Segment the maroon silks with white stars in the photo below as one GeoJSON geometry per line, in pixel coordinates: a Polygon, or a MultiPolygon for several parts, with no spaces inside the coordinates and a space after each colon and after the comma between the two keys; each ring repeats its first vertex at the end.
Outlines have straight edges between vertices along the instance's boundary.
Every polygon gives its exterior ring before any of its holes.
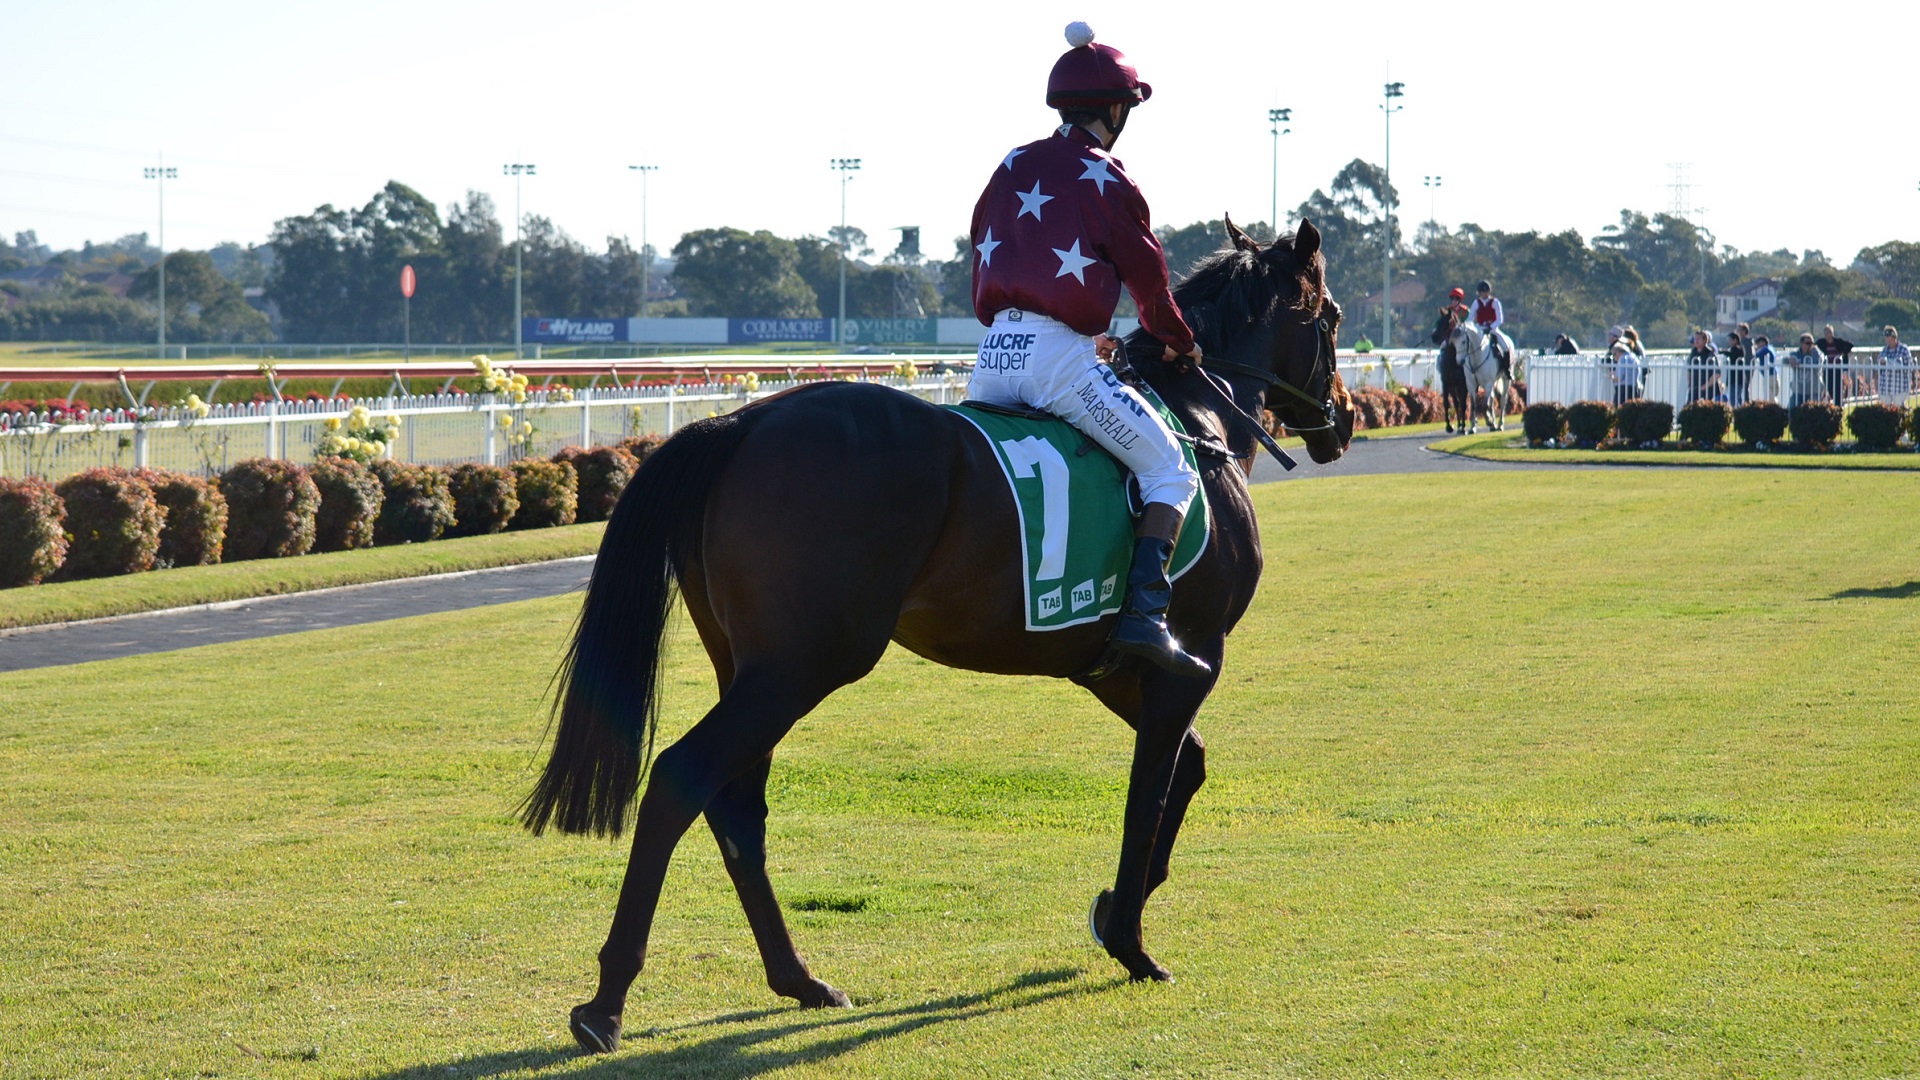
{"type": "Polygon", "coordinates": [[[1011,308],[1047,315],[1088,336],[1107,332],[1123,283],[1133,297],[1144,328],[1182,354],[1192,350],[1193,336],[1171,297],[1165,256],[1152,232],[1147,204],[1119,161],[1105,153],[1090,133],[1067,125],[1051,136],[1010,151],[996,169],[974,210],[972,229],[974,247],[973,302],[978,319],[991,327],[996,313],[1011,308]]]}

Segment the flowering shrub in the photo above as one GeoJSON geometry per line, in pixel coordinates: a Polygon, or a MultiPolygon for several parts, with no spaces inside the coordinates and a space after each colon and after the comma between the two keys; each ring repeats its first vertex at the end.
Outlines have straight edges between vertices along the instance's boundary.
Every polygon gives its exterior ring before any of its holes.
{"type": "Polygon", "coordinates": [[[1530,446],[1539,447],[1550,441],[1558,442],[1565,436],[1567,429],[1567,411],[1555,402],[1539,402],[1527,407],[1522,414],[1522,430],[1530,446]]]}
{"type": "Polygon", "coordinates": [[[1702,449],[1715,449],[1721,443],[1733,422],[1733,410],[1724,402],[1705,400],[1697,400],[1681,408],[1678,415],[1679,428],[1682,439],[1702,449]]]}
{"type": "Polygon", "coordinates": [[[666,441],[666,437],[657,435],[640,435],[626,438],[619,441],[616,446],[632,455],[637,463],[642,463],[666,441]]]}
{"type": "Polygon", "coordinates": [[[55,573],[65,560],[70,542],[63,528],[64,503],[51,484],[37,478],[15,479],[0,477],[0,588],[36,584],[55,573]]]}
{"type": "Polygon", "coordinates": [[[1356,429],[1374,429],[1405,424],[1409,415],[1406,403],[1400,396],[1381,388],[1363,386],[1351,392],[1356,429]]]}
{"type": "Polygon", "coordinates": [[[505,530],[519,509],[516,478],[511,470],[501,467],[470,463],[454,465],[447,473],[448,488],[452,499],[454,522],[446,529],[447,536],[469,536],[495,533],[505,530]]]}
{"type": "MultiPolygon", "coordinates": [[[[751,393],[757,392],[759,385],[759,375],[755,372],[733,373],[721,375],[716,381],[720,386],[751,393]]],[[[895,369],[895,374],[902,374],[902,369],[911,369],[912,363],[908,361],[895,369]]]]}
{"type": "Polygon", "coordinates": [[[1842,410],[1837,406],[1824,402],[1811,402],[1795,406],[1790,410],[1788,424],[1796,442],[1806,449],[1828,449],[1839,436],[1842,425],[1842,410]]]}
{"type": "Polygon", "coordinates": [[[1576,402],[1566,408],[1566,425],[1568,433],[1581,448],[1593,448],[1606,439],[1612,430],[1613,418],[1611,407],[1604,402],[1590,400],[1576,402]]]}
{"type": "Polygon", "coordinates": [[[1741,442],[1749,446],[1760,444],[1773,444],[1780,441],[1788,429],[1789,417],[1788,410],[1775,402],[1763,401],[1750,401],[1733,410],[1733,428],[1741,442]]]}
{"type": "Polygon", "coordinates": [[[16,418],[29,413],[41,414],[56,422],[77,420],[92,409],[87,403],[78,399],[46,398],[45,399],[23,400],[19,399],[0,401],[0,414],[13,414],[16,418]]]}
{"type": "Polygon", "coordinates": [[[229,514],[224,554],[225,562],[303,555],[313,548],[315,537],[315,520],[321,497],[306,468],[283,460],[260,458],[241,461],[221,475],[218,486],[227,501],[229,514]]]}
{"type": "Polygon", "coordinates": [[[201,478],[184,474],[149,469],[140,471],[140,475],[151,487],[157,501],[166,511],[165,523],[160,534],[155,566],[161,568],[218,564],[222,558],[229,513],[226,499],[214,485],[201,478]]]}
{"type": "Polygon", "coordinates": [[[606,520],[617,503],[620,495],[639,465],[630,453],[617,447],[601,447],[590,449],[566,447],[553,456],[553,461],[571,463],[578,475],[578,504],[577,521],[584,522],[606,520]]]}
{"type": "Polygon", "coordinates": [[[574,524],[577,512],[577,472],[570,463],[524,459],[512,463],[511,470],[515,479],[518,508],[509,524],[512,529],[540,528],[574,524]]]}
{"type": "Polygon", "coordinates": [[[65,529],[72,543],[58,576],[68,580],[129,574],[149,570],[154,564],[167,514],[155,498],[152,487],[136,473],[123,469],[97,468],[65,478],[54,488],[66,507],[65,529]]]}
{"type": "Polygon", "coordinates": [[[1892,405],[1880,403],[1866,403],[1854,407],[1846,416],[1847,426],[1856,439],[1858,448],[1863,451],[1884,451],[1892,449],[1899,438],[1906,418],[1904,410],[1892,405]]]}
{"type": "Polygon", "coordinates": [[[490,358],[484,355],[477,355],[471,359],[484,392],[497,393],[517,404],[524,403],[527,399],[528,380],[525,376],[512,372],[510,368],[495,368],[490,358]]]}
{"type": "Polygon", "coordinates": [[[355,405],[343,422],[340,417],[330,417],[325,422],[325,430],[315,449],[316,456],[322,458],[342,458],[368,464],[385,456],[398,435],[402,420],[395,414],[376,421],[365,406],[355,405]]]}
{"type": "Polygon", "coordinates": [[[350,457],[331,457],[318,459],[309,472],[320,497],[315,523],[314,551],[327,552],[365,548],[373,545],[374,526],[385,497],[381,482],[366,465],[350,457]]]}
{"type": "Polygon", "coordinates": [[[1438,422],[1444,418],[1443,403],[1440,393],[1428,388],[1403,385],[1397,390],[1407,410],[1407,423],[1414,424],[1438,422]]]}
{"type": "Polygon", "coordinates": [[[455,520],[452,500],[445,472],[435,467],[380,460],[370,466],[384,489],[384,500],[375,522],[374,541],[379,545],[426,542],[439,538],[455,520]]]}
{"type": "Polygon", "coordinates": [[[1631,446],[1638,447],[1663,441],[1674,429],[1674,408],[1669,402],[1642,398],[1623,402],[1616,411],[1614,419],[1616,431],[1622,440],[1631,446]]]}

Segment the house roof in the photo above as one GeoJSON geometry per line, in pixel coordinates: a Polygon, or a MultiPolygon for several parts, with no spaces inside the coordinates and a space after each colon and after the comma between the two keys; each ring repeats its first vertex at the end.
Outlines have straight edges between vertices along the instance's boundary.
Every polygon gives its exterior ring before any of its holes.
{"type": "Polygon", "coordinates": [[[40,265],[13,269],[0,274],[0,280],[12,281],[26,285],[37,286],[49,285],[57,282],[65,276],[65,269],[50,265],[40,265]]]}
{"type": "Polygon", "coordinates": [[[1778,291],[1780,283],[1777,279],[1763,277],[1746,281],[1716,294],[1716,298],[1736,298],[1767,289],[1778,291]]]}

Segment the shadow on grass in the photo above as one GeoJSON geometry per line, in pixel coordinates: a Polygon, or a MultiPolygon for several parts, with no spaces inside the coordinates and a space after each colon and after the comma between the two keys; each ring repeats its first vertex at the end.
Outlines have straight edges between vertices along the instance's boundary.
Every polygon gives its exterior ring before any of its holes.
{"type": "Polygon", "coordinates": [[[1906,599],[1920,597],[1920,581],[1909,581],[1901,585],[1870,588],[1855,588],[1838,591],[1825,599],[1833,600],[1852,598],[1906,599]]]}
{"type": "Polygon", "coordinates": [[[1100,992],[1127,984],[1121,976],[1085,987],[1069,986],[1084,970],[1076,968],[1059,968],[1027,973],[998,988],[975,994],[956,995],[893,1008],[857,1008],[850,1010],[804,1010],[794,1007],[742,1011],[671,1026],[630,1029],[623,1039],[621,1051],[609,1056],[589,1056],[578,1050],[531,1049],[455,1059],[369,1076],[366,1080],[444,1080],[448,1077],[483,1078],[525,1071],[580,1080],[609,1080],[616,1077],[693,1075],[730,1078],[752,1078],[790,1067],[829,1061],[871,1044],[937,1025],[955,1023],[1030,1007],[1078,993],[1100,992]],[[811,1036],[803,1045],[781,1048],[767,1044],[811,1036]],[[695,1032],[662,1047],[657,1042],[664,1036],[695,1032]],[[774,1021],[744,1030],[725,1029],[774,1021]]]}

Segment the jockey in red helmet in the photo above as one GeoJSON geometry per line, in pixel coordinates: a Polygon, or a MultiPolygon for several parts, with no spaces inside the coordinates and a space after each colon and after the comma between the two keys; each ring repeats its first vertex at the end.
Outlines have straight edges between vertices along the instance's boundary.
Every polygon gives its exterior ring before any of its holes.
{"type": "Polygon", "coordinates": [[[1119,379],[1107,363],[1121,343],[1107,334],[1123,284],[1135,300],[1141,326],[1164,344],[1162,360],[1199,362],[1201,352],[1170,293],[1170,276],[1145,200],[1111,149],[1133,108],[1153,92],[1116,48],[1094,43],[1092,29],[1079,21],[1066,28],[1070,48],[1053,66],[1045,99],[1063,121],[1051,135],[1015,148],[1000,161],[973,211],[973,301],[977,318],[992,329],[982,341],[968,397],[995,404],[1029,406],[1061,416],[1135,472],[1147,505],[1139,523],[1128,596],[1111,645],[1178,673],[1204,677],[1212,668],[1183,650],[1166,625],[1171,586],[1166,569],[1176,535],[1200,483],[1173,435],[1140,393],[1119,379]]]}

